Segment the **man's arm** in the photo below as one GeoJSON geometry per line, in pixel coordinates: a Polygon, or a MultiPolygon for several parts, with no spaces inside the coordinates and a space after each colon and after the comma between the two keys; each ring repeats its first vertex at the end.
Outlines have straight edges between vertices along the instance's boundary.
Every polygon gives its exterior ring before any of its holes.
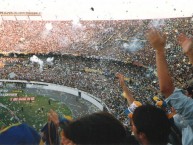
{"type": "Polygon", "coordinates": [[[48,121],[52,121],[58,128],[59,126],[59,118],[57,113],[51,109],[49,113],[48,114],[48,121]]]}
{"type": "Polygon", "coordinates": [[[131,92],[126,85],[124,81],[124,76],[122,74],[118,73],[117,72],[116,77],[118,77],[120,83],[121,89],[122,87],[124,94],[125,92],[125,98],[126,98],[129,105],[131,105],[135,100],[133,97],[131,92]]]}
{"type": "Polygon", "coordinates": [[[172,79],[169,73],[168,65],[166,60],[165,51],[164,46],[165,48],[166,40],[166,36],[162,34],[156,30],[154,29],[152,29],[148,32],[147,37],[148,39],[153,48],[156,50],[156,63],[158,76],[160,89],[161,93],[167,98],[173,93],[174,89],[174,87],[172,79]]]}
{"type": "Polygon", "coordinates": [[[183,52],[189,59],[189,60],[193,66],[193,39],[189,38],[183,34],[180,34],[178,38],[178,42],[181,46],[183,50],[183,52]]]}

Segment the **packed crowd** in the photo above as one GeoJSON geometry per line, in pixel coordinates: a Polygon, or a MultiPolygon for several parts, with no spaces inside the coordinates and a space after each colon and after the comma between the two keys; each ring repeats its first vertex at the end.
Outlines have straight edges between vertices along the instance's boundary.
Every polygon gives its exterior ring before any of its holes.
{"type": "MultiPolygon", "coordinates": [[[[174,65],[170,67],[173,71],[181,69],[184,73],[189,64],[187,59],[180,52],[181,50],[176,40],[178,34],[182,32],[190,36],[192,35],[192,19],[190,18],[176,18],[172,19],[150,20],[145,20],[105,21],[80,21],[76,22],[72,21],[2,21],[0,25],[0,47],[1,53],[41,53],[46,54],[50,52],[60,54],[71,54],[96,57],[110,59],[114,59],[122,61],[128,61],[132,62],[135,61],[141,63],[146,66],[150,66],[155,68],[155,58],[154,51],[149,51],[150,45],[146,42],[145,34],[148,29],[153,26],[166,33],[168,37],[167,48],[167,52],[169,63],[174,65]]],[[[175,76],[181,75],[179,70],[175,76]]],[[[189,79],[182,74],[183,79],[189,79]]]]}
{"type": "MultiPolygon", "coordinates": [[[[122,121],[128,126],[128,121],[124,113],[125,108],[127,104],[124,98],[123,100],[121,88],[119,87],[118,80],[115,76],[116,73],[119,72],[125,75],[127,84],[133,92],[135,98],[144,104],[148,103],[153,104],[152,98],[159,94],[158,82],[155,71],[151,68],[144,67],[140,66],[130,63],[126,63],[118,61],[109,60],[92,58],[86,58],[78,56],[56,56],[54,59],[54,63],[51,65],[46,62],[46,56],[40,56],[39,58],[43,60],[44,64],[43,71],[40,71],[38,63],[33,63],[29,60],[30,56],[23,58],[1,58],[1,60],[6,65],[0,71],[1,79],[14,79],[18,80],[39,81],[58,84],[80,89],[93,95],[105,102],[115,116],[122,121]],[[15,74],[14,78],[10,78],[10,72],[15,74]],[[92,70],[96,70],[95,72],[92,70]],[[146,94],[144,97],[144,93],[146,94]]],[[[176,76],[180,79],[184,79],[179,76],[176,76]]],[[[185,82],[180,82],[182,87],[182,85],[185,82]]]]}
{"type": "Polygon", "coordinates": [[[35,81],[40,81],[58,84],[68,86],[82,90],[91,94],[97,97],[106,103],[113,113],[120,119],[124,116],[123,111],[126,106],[126,102],[122,97],[120,88],[118,85],[118,81],[115,77],[115,74],[118,72],[124,73],[127,78],[128,85],[131,87],[135,94],[136,98],[145,103],[148,102],[152,102],[151,98],[158,92],[152,90],[157,87],[156,83],[157,81],[156,77],[153,72],[147,68],[139,67],[132,64],[105,60],[101,60],[89,58],[75,57],[64,56],[62,57],[56,57],[52,66],[45,64],[43,72],[40,72],[38,65],[30,62],[29,58],[14,58],[16,62],[10,61],[9,63],[9,59],[5,58],[5,65],[3,69],[1,69],[1,79],[11,79],[9,74],[14,72],[15,76],[13,79],[35,81]],[[89,68],[93,70],[99,70],[104,73],[89,72],[85,70],[89,68]],[[147,96],[142,97],[142,92],[143,94],[145,90],[147,96]]]}
{"type": "MultiPolygon", "coordinates": [[[[51,52],[56,53],[71,53],[87,55],[91,56],[91,55],[109,58],[125,59],[132,54],[130,53],[125,53],[126,51],[130,52],[147,47],[145,36],[146,31],[150,26],[158,27],[163,30],[168,34],[170,42],[169,45],[174,47],[175,49],[176,45],[176,41],[175,39],[178,33],[183,32],[191,34],[192,23],[191,18],[177,18],[173,19],[153,20],[128,20],[120,21],[116,20],[108,21],[79,21],[75,23],[74,21],[7,21],[2,21],[0,25],[0,40],[1,52],[7,53],[11,52],[22,53],[47,53],[51,52]],[[135,47],[136,43],[138,47],[135,47]]],[[[141,51],[137,56],[137,60],[143,60],[146,58],[140,55],[145,51],[141,51]]],[[[148,65],[150,61],[146,61],[148,65]]],[[[153,59],[150,60],[153,62],[153,59]]],[[[145,56],[149,56],[148,54],[145,56]]]]}
{"type": "MultiPolygon", "coordinates": [[[[122,91],[119,85],[118,80],[114,75],[118,72],[124,74],[127,85],[133,92],[134,99],[141,102],[143,104],[154,104],[152,100],[154,96],[160,95],[158,84],[157,74],[155,70],[155,53],[146,42],[145,32],[151,24],[152,25],[158,26],[152,21],[147,20],[143,21],[136,21],[128,23],[127,21],[114,21],[111,23],[96,22],[95,26],[88,22],[88,26],[92,27],[91,31],[83,22],[77,28],[77,25],[73,26],[68,23],[64,24],[72,28],[65,31],[66,28],[62,27],[66,35],[70,40],[71,44],[65,47],[63,43],[61,47],[58,44],[58,37],[63,38],[63,33],[60,35],[56,34],[57,31],[47,30],[43,33],[37,33],[34,35],[28,31],[27,35],[31,34],[31,37],[18,40],[10,40],[10,42],[17,41],[22,48],[27,43],[29,48],[27,53],[37,53],[58,52],[61,54],[64,52],[73,54],[77,53],[78,56],[65,55],[55,55],[53,64],[46,63],[46,56],[37,56],[44,62],[43,71],[40,71],[40,68],[38,64],[30,62],[29,57],[21,58],[2,58],[1,61],[5,65],[0,71],[1,79],[10,79],[10,73],[14,72],[15,76],[14,79],[33,81],[40,81],[58,84],[80,89],[98,97],[107,104],[114,116],[127,125],[129,120],[124,117],[124,111],[127,106],[127,102],[122,96],[122,91]],[[139,44],[143,49],[132,51],[130,49],[130,42],[134,43],[131,46],[135,47],[139,44]],[[35,39],[31,40],[34,36],[39,39],[37,44],[35,39]],[[84,36],[83,33],[87,29],[89,30],[84,36]],[[71,33],[75,36],[73,37],[67,36],[71,33]],[[72,33],[67,31],[75,29],[72,33]],[[41,41],[42,37],[44,40],[41,41]],[[90,38],[89,40],[85,38],[90,38]]],[[[170,67],[172,75],[175,80],[175,86],[184,87],[187,81],[192,78],[192,67],[187,58],[180,52],[181,50],[176,40],[179,33],[184,32],[187,36],[192,36],[192,22],[190,18],[183,19],[178,19],[164,20],[163,23],[159,22],[156,23],[161,23],[157,28],[166,33],[168,37],[166,47],[166,57],[170,67]]],[[[42,21],[36,31],[38,31],[47,23],[42,21]]],[[[15,48],[8,42],[7,45],[0,44],[4,47],[15,48]]],[[[8,49],[4,49],[8,52],[16,52],[8,49]]],[[[17,30],[17,26],[15,23],[20,23],[16,22],[11,25],[15,25],[17,30]]],[[[55,24],[61,25],[60,21],[55,24]]],[[[32,22],[32,26],[37,24],[32,22]]],[[[9,36],[4,33],[3,36],[9,36]]],[[[29,26],[25,26],[28,30],[29,26]]],[[[5,26],[10,26],[9,24],[5,26]]]]}

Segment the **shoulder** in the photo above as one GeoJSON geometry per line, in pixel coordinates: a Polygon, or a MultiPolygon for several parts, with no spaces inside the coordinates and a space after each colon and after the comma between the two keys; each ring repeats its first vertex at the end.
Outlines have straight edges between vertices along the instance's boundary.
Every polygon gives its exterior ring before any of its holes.
{"type": "Polygon", "coordinates": [[[188,100],[190,102],[188,103],[193,103],[193,99],[191,99],[191,98],[186,96],[183,92],[183,90],[176,88],[175,88],[174,92],[167,98],[164,100],[168,103],[171,102],[169,103],[175,102],[175,103],[183,101],[183,102],[188,100]]]}

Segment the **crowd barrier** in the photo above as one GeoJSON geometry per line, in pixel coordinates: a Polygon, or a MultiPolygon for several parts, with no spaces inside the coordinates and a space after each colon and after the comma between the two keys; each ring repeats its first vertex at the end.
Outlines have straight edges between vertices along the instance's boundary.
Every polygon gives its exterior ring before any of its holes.
{"type": "Polygon", "coordinates": [[[75,96],[84,99],[88,101],[94,105],[102,111],[103,109],[104,111],[104,108],[110,112],[110,110],[104,102],[100,99],[86,92],[79,90],[78,89],[65,86],[49,83],[41,82],[30,81],[18,80],[0,80],[0,82],[11,83],[21,83],[26,84],[26,88],[35,88],[40,89],[51,90],[56,91],[63,92],[74,95],[75,96]]]}

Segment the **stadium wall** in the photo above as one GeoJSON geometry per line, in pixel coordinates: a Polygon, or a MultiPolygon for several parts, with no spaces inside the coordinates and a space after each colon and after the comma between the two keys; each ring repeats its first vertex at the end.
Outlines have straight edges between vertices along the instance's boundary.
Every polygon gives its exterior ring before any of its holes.
{"type": "Polygon", "coordinates": [[[75,97],[79,97],[78,92],[81,92],[81,98],[82,98],[88,101],[93,104],[101,110],[103,110],[105,106],[107,110],[110,111],[110,110],[104,102],[98,98],[86,92],[79,90],[78,89],[65,86],[55,84],[40,82],[29,81],[17,80],[0,80],[0,82],[18,83],[24,83],[26,84],[26,88],[32,88],[43,89],[57,91],[68,93],[77,96],[75,97]]]}

